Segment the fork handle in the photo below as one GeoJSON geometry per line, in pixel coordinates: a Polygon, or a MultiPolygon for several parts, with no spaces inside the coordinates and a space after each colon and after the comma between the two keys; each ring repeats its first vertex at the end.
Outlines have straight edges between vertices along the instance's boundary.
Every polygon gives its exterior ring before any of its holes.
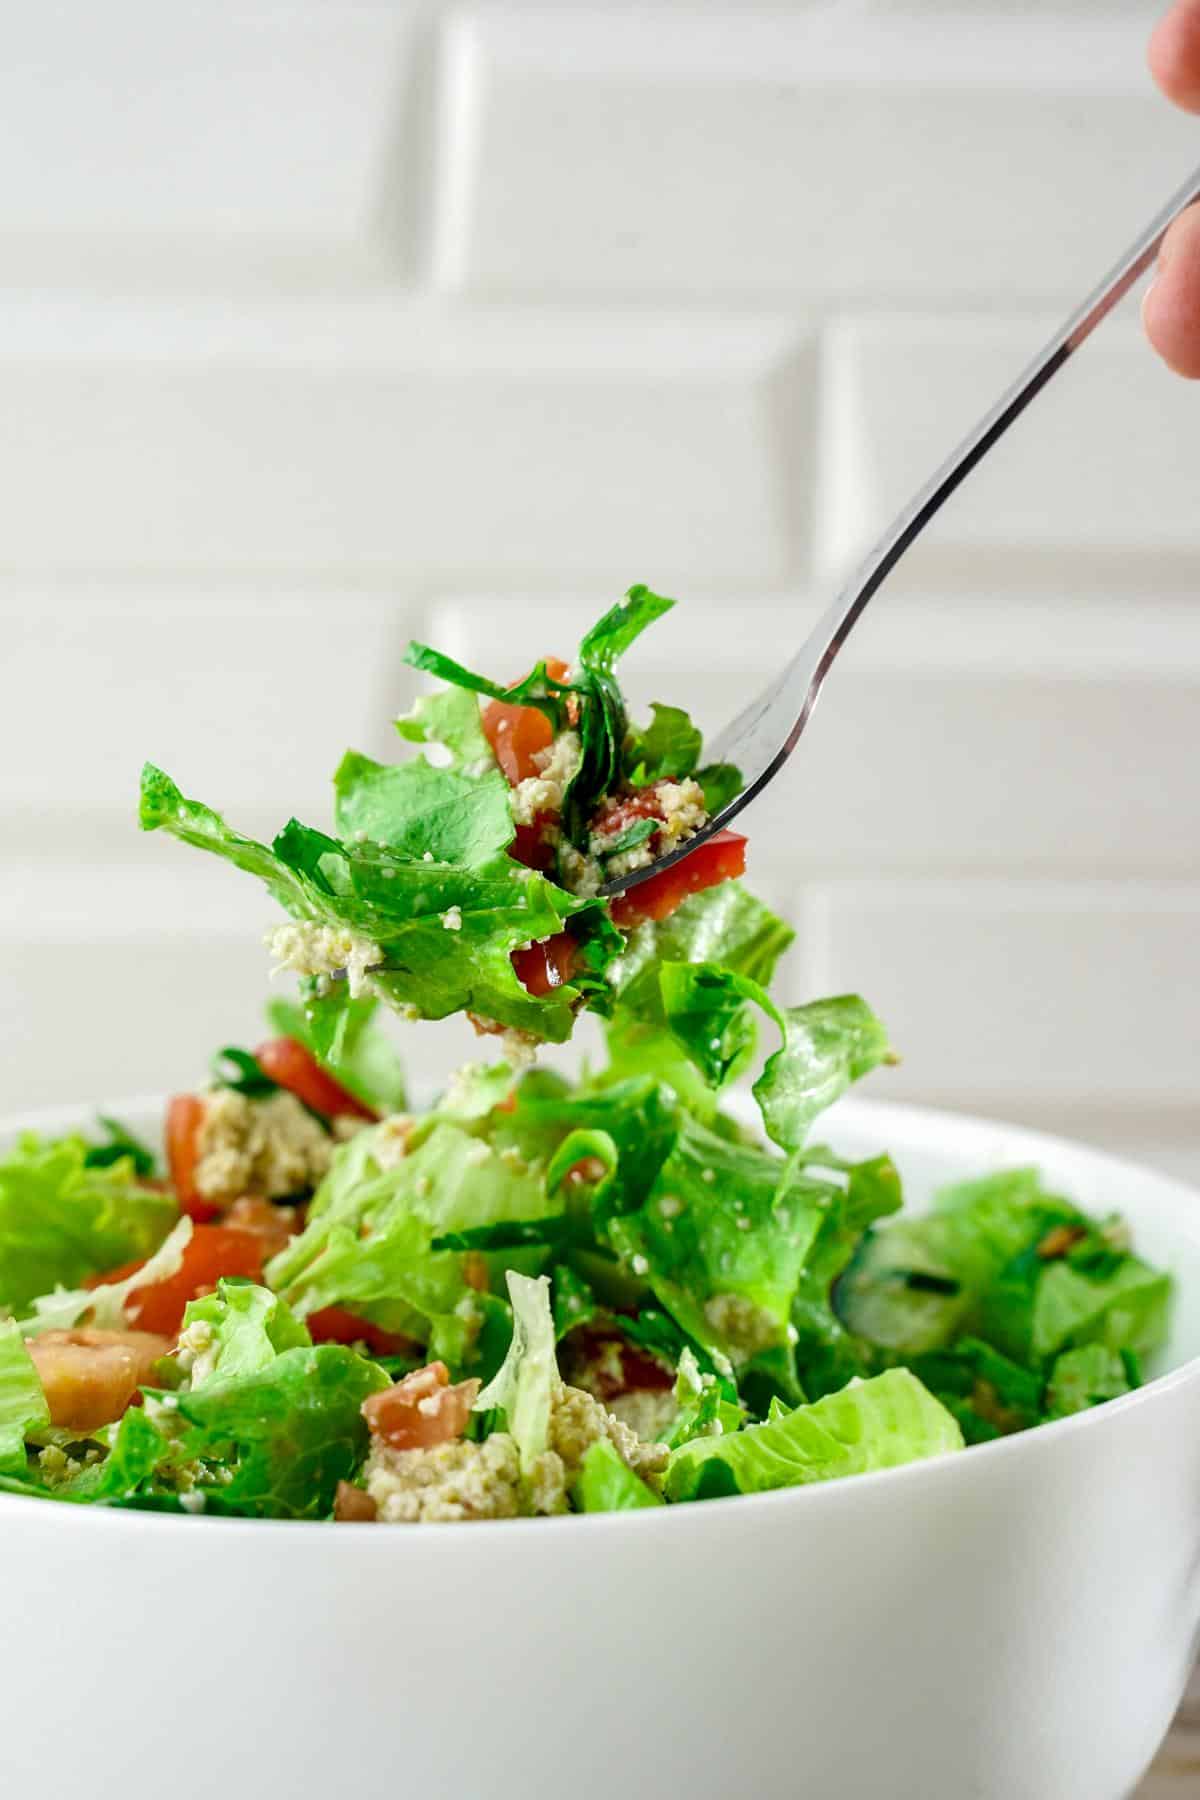
{"type": "Polygon", "coordinates": [[[1170,225],[1191,204],[1200,199],[1200,171],[1198,167],[1113,268],[894,521],[838,596],[827,620],[828,646],[815,671],[805,711],[798,725],[796,737],[803,728],[825,674],[866,604],[904,553],[959,485],[1155,260],[1170,225]]]}

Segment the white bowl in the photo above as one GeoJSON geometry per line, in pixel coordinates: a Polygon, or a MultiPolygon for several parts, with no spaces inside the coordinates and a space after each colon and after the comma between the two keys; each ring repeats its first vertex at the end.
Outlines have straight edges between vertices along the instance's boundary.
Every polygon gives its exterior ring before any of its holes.
{"type": "MultiPolygon", "coordinates": [[[[579,1800],[808,1796],[810,1800],[1110,1800],[1129,1794],[1166,1732],[1197,1647],[1200,1612],[1200,1197],[1174,1181],[1080,1147],[1018,1129],[912,1109],[847,1102],[831,1117],[829,1138],[852,1154],[891,1149],[915,1202],[944,1180],[1030,1161],[1087,1209],[1126,1213],[1146,1256],[1171,1268],[1181,1284],[1169,1370],[1138,1393],[1081,1416],[933,1463],[808,1489],[631,1514],[412,1529],[177,1518],[0,1497],[0,1729],[6,1792],[56,1792],[54,1771],[98,1800],[164,1793],[174,1800],[326,1800],[344,1794],[359,1800],[525,1800],[553,1792],[579,1800]]],[[[158,1106],[106,1108],[153,1133],[158,1106]]],[[[79,1121],[78,1110],[25,1122],[59,1130],[79,1121]]]]}

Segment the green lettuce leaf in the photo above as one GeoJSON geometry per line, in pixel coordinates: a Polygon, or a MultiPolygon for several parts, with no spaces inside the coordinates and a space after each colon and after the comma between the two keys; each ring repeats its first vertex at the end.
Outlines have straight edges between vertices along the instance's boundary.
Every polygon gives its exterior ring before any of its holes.
{"type": "Polygon", "coordinates": [[[157,1159],[153,1151],[118,1120],[99,1114],[96,1121],[106,1135],[102,1144],[89,1144],[84,1160],[87,1168],[108,1168],[127,1159],[136,1178],[154,1178],[157,1167],[157,1159]]]}
{"type": "Polygon", "coordinates": [[[0,1321],[0,1476],[23,1476],[26,1466],[25,1439],[31,1432],[50,1426],[50,1417],[41,1383],[25,1345],[23,1334],[14,1321],[0,1321]]]}
{"type": "Polygon", "coordinates": [[[754,1039],[747,1018],[747,1003],[760,1007],[781,1031],[783,1046],[768,1058],[754,1088],[768,1135],[786,1151],[800,1149],[815,1118],[872,1069],[894,1059],[885,1027],[858,996],[840,996],[786,1009],[778,1008],[759,982],[722,964],[665,962],[660,971],[663,1012],[668,1029],[711,1087],[721,1087],[745,1066],[754,1039]]]}
{"type": "Polygon", "coordinates": [[[979,1334],[984,1296],[1015,1257],[1033,1251],[1053,1228],[1086,1229],[1086,1221],[1076,1207],[1044,1190],[1036,1169],[1016,1169],[942,1189],[928,1215],[902,1220],[867,1236],[836,1292],[839,1313],[850,1329],[871,1342],[902,1355],[914,1355],[946,1347],[959,1333],[979,1334]]]}
{"type": "Polygon", "coordinates": [[[162,1490],[156,1478],[163,1466],[171,1461],[171,1446],[167,1437],[151,1417],[145,1406],[133,1406],[127,1411],[117,1425],[106,1428],[108,1453],[102,1462],[84,1467],[71,1479],[54,1490],[54,1497],[70,1501],[109,1504],[135,1503],[139,1497],[162,1490]]]}
{"type": "Polygon", "coordinates": [[[1113,1351],[1130,1348],[1140,1359],[1149,1358],[1166,1344],[1172,1289],[1171,1277],[1131,1254],[1091,1248],[1086,1242],[1080,1250],[1047,1262],[1032,1248],[1006,1267],[983,1297],[979,1330],[1009,1354],[1037,1366],[1064,1350],[1095,1343],[1113,1351]]]}
{"type": "Polygon", "coordinates": [[[367,1428],[360,1409],[365,1398],[390,1384],[385,1371],[341,1345],[289,1348],[258,1369],[156,1399],[170,1403],[170,1415],[177,1423],[171,1447],[176,1458],[212,1469],[214,1478],[199,1480],[195,1490],[207,1511],[271,1518],[321,1518],[329,1515],[338,1483],[356,1475],[367,1446],[367,1428]]]}
{"type": "Polygon", "coordinates": [[[549,1277],[531,1278],[510,1270],[507,1280],[513,1315],[513,1334],[508,1354],[492,1382],[478,1394],[474,1407],[475,1412],[503,1411],[508,1430],[518,1447],[522,1470],[527,1473],[536,1459],[546,1451],[553,1400],[561,1385],[556,1356],[556,1336],[550,1298],[549,1277]]]}
{"type": "Polygon", "coordinates": [[[408,741],[441,745],[450,757],[450,766],[474,774],[485,773],[495,767],[493,753],[482,728],[478,697],[470,690],[453,686],[420,696],[409,713],[395,720],[397,732],[408,741]]]}
{"type": "Polygon", "coordinates": [[[139,1184],[133,1156],[123,1156],[103,1167],[90,1160],[94,1151],[82,1137],[72,1136],[49,1140],[27,1133],[0,1160],[0,1306],[20,1313],[35,1297],[61,1285],[73,1288],[89,1276],[147,1256],[161,1243],[175,1220],[177,1210],[172,1197],[139,1184]]]}
{"type": "Polygon", "coordinates": [[[717,815],[742,791],[744,784],[739,769],[730,763],[714,763],[695,770],[695,777],[702,790],[705,808],[710,817],[717,815]]]}
{"type": "MultiPolygon", "coordinates": [[[[567,681],[553,680],[542,661],[521,681],[506,688],[471,671],[430,647],[411,642],[406,652],[407,662],[471,694],[540,708],[558,733],[567,724],[567,700],[572,701],[574,725],[580,740],[580,764],[564,793],[562,823],[565,838],[583,852],[587,846],[591,819],[601,799],[618,790],[624,780],[628,722],[623,698],[613,672],[616,662],[646,628],[675,604],[639,584],[629,589],[624,599],[611,608],[583,638],[567,681]]],[[[427,731],[423,720],[417,720],[415,729],[427,731]]]]}
{"type": "Polygon", "coordinates": [[[333,1072],[340,1083],[366,1105],[384,1115],[403,1110],[407,1102],[407,1087],[403,1066],[392,1044],[375,1022],[379,1001],[368,995],[351,998],[344,983],[334,987],[339,1003],[333,1031],[325,1032],[315,995],[308,1006],[279,998],[270,1002],[266,1011],[271,1025],[277,1033],[297,1039],[333,1072]]]}
{"type": "Polygon", "coordinates": [[[1008,1359],[985,1342],[964,1337],[950,1349],[912,1358],[909,1366],[929,1390],[956,1416],[968,1443],[983,1442],[1037,1425],[1044,1418],[1044,1383],[1041,1376],[1008,1359]]]}
{"type": "Polygon", "coordinates": [[[1093,1221],[1069,1202],[1044,1190],[1035,1169],[1002,1172],[943,1190],[928,1216],[898,1222],[867,1237],[836,1293],[839,1312],[851,1330],[893,1352],[909,1357],[947,1347],[959,1333],[981,1338],[1014,1362],[1039,1370],[1059,1352],[1093,1342],[1148,1358],[1165,1342],[1172,1288],[1170,1278],[1112,1242],[1111,1223],[1093,1221]]]}
{"type": "Polygon", "coordinates": [[[608,1439],[600,1439],[591,1445],[585,1455],[571,1495],[579,1512],[604,1512],[642,1509],[662,1505],[661,1497],[630,1469],[608,1439]]]}
{"type": "Polygon", "coordinates": [[[673,1146],[639,1207],[609,1220],[608,1235],[626,1268],[642,1278],[691,1339],[740,1368],[764,1351],[787,1348],[791,1310],[828,1205],[824,1187],[765,1151],[723,1137],[684,1114],[679,1117],[673,1146]]]}
{"type": "Polygon", "coordinates": [[[498,856],[513,840],[515,833],[509,801],[509,786],[497,768],[480,777],[467,777],[451,769],[435,767],[421,756],[403,764],[383,765],[355,751],[347,751],[334,777],[336,830],[343,840],[352,841],[358,832],[415,860],[424,858],[469,869],[480,868],[498,856]]]}
{"type": "Polygon", "coordinates": [[[220,1279],[215,1293],[190,1301],[185,1311],[182,1330],[186,1343],[194,1346],[189,1385],[193,1392],[215,1380],[226,1380],[259,1372],[284,1351],[311,1345],[309,1333],[282,1299],[264,1287],[239,1279],[220,1279]]]}
{"type": "Polygon", "coordinates": [[[1123,1355],[1100,1343],[1094,1343],[1064,1352],[1054,1359],[1047,1384],[1045,1400],[1046,1412],[1052,1418],[1064,1417],[1085,1410],[1131,1391],[1140,1384],[1135,1359],[1127,1352],[1123,1355]]]}
{"type": "Polygon", "coordinates": [[[484,865],[469,869],[412,855],[371,840],[344,843],[292,821],[269,848],[232,832],[214,811],[184,798],[166,776],[148,764],[144,772],[140,818],[143,829],[165,829],[187,843],[212,851],[262,879],[272,894],[299,920],[351,930],[378,946],[383,959],[371,987],[394,1006],[431,1019],[466,1010],[557,1042],[569,1038],[580,999],[605,992],[604,970],[624,944],[600,900],[581,900],[501,852],[484,865]],[[530,996],[513,971],[511,953],[527,944],[559,933],[569,922],[581,948],[578,974],[543,997],[530,996]]]}
{"type": "MultiPolygon", "coordinates": [[[[659,972],[665,963],[720,963],[723,967],[766,986],[779,959],[793,941],[794,932],[739,882],[727,881],[688,898],[670,919],[642,924],[631,933],[623,954],[606,970],[613,998],[597,1002],[600,1010],[607,1012],[608,1073],[598,1079],[621,1080],[645,1074],[669,1085],[699,1117],[712,1121],[717,1109],[716,1093],[667,1024],[659,972]]],[[[753,1056],[754,1038],[749,1009],[738,1001],[739,1022],[727,1044],[728,1080],[740,1073],[753,1056]]]]}
{"type": "Polygon", "coordinates": [[[558,1243],[564,1237],[561,1202],[546,1190],[545,1165],[527,1161],[514,1147],[487,1132],[488,1117],[471,1122],[434,1113],[411,1134],[406,1153],[391,1166],[383,1167],[375,1154],[389,1127],[368,1128],[339,1149],[311,1204],[305,1229],[269,1266],[267,1278],[301,1317],[328,1305],[340,1305],[421,1342],[431,1342],[436,1332],[439,1352],[458,1366],[473,1367],[474,1341],[483,1324],[478,1297],[465,1281],[463,1251],[483,1251],[502,1268],[522,1247],[558,1243]]]}
{"type": "Polygon", "coordinates": [[[877,1221],[898,1211],[902,1203],[901,1180],[890,1158],[883,1155],[854,1164],[843,1160],[822,1147],[805,1151],[802,1164],[809,1179],[822,1181],[826,1200],[822,1223],[791,1306],[791,1323],[796,1371],[805,1394],[810,1400],[841,1389],[853,1378],[878,1373],[878,1360],[872,1348],[846,1330],[836,1312],[833,1299],[837,1283],[851,1261],[864,1233],[877,1221]]]}
{"type": "Polygon", "coordinates": [[[632,730],[627,747],[627,757],[630,768],[629,779],[635,787],[643,787],[664,779],[677,781],[693,774],[699,762],[703,743],[702,734],[684,710],[655,701],[651,706],[652,722],[645,730],[632,730]]]}
{"type": "Polygon", "coordinates": [[[954,1418],[908,1370],[895,1369],[730,1436],[696,1438],[673,1451],[664,1486],[668,1500],[684,1501],[808,1484],[889,1468],[962,1449],[963,1436],[954,1418]]]}

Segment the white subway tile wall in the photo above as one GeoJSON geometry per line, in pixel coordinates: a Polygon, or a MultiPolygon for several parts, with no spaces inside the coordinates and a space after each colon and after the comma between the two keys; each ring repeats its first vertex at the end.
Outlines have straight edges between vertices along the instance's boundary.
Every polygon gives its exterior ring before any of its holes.
{"type": "MultiPolygon", "coordinates": [[[[709,0],[530,6],[285,0],[226,11],[113,0],[99,22],[53,7],[11,18],[0,77],[0,632],[0,938],[2,1111],[185,1083],[219,1043],[253,1038],[268,980],[259,938],[271,908],[245,878],[134,827],[137,768],[147,755],[253,832],[328,815],[327,780],[344,744],[391,755],[390,719],[417,691],[402,650],[418,634],[505,676],[547,649],[568,650],[583,624],[635,579],[686,602],[628,662],[634,700],[681,699],[715,729],[810,620],[822,593],[1200,155],[1200,129],[1157,100],[1143,66],[1151,0],[801,0],[760,9],[709,0]]],[[[791,996],[860,986],[888,1017],[904,1059],[873,1091],[1032,1119],[1200,1176],[1200,607],[1200,397],[1158,369],[1126,308],[963,492],[851,642],[794,767],[750,815],[753,878],[799,927],[783,978],[791,996]]],[[[426,1079],[476,1049],[456,1023],[409,1040],[426,1079]]]]}

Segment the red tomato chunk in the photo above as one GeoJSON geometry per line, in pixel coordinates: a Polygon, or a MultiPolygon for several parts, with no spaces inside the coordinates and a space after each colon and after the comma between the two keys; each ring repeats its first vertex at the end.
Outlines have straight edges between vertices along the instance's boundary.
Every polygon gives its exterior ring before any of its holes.
{"type": "Polygon", "coordinates": [[[396,1450],[430,1449],[461,1436],[469,1420],[471,1408],[481,1384],[474,1379],[451,1385],[446,1364],[435,1362],[406,1376],[386,1391],[369,1396],[361,1408],[371,1432],[396,1450]]]}
{"type": "Polygon", "coordinates": [[[611,906],[612,919],[621,929],[629,930],[648,920],[660,921],[670,916],[689,896],[726,880],[739,878],[745,871],[746,838],[741,834],[726,830],[720,832],[675,864],[613,900],[611,906]]]}
{"type": "MultiPolygon", "coordinates": [[[[201,1224],[194,1227],[178,1272],[162,1281],[132,1291],[124,1308],[130,1323],[146,1331],[173,1337],[178,1333],[187,1303],[213,1291],[219,1278],[234,1275],[261,1282],[266,1249],[262,1234],[221,1225],[201,1224]]],[[[140,1261],[92,1278],[86,1286],[123,1280],[145,1265],[140,1261]]]]}
{"type": "Polygon", "coordinates": [[[281,1037],[262,1043],[254,1052],[255,1058],[263,1072],[268,1078],[293,1094],[306,1106],[323,1117],[350,1116],[373,1122],[378,1118],[378,1114],[359,1100],[331,1076],[303,1044],[293,1038],[281,1037]]]}

